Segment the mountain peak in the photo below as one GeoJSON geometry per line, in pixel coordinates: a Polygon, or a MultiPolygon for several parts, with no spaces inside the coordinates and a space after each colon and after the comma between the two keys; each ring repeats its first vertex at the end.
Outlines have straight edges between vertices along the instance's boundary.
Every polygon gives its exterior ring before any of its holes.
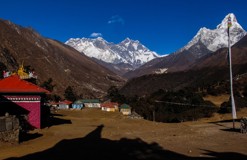
{"type": "Polygon", "coordinates": [[[132,41],[128,36],[124,41],[132,41]]]}
{"type": "MultiPolygon", "coordinates": [[[[237,21],[236,16],[232,13],[228,13],[222,21],[217,27],[216,29],[212,30],[208,29],[205,27],[201,28],[189,43],[181,49],[175,53],[179,53],[185,50],[188,50],[194,46],[194,48],[205,48],[205,47],[210,51],[208,52],[213,51],[213,52],[221,48],[229,46],[228,45],[228,36],[227,34],[228,20],[230,16],[232,24],[231,31],[231,45],[233,45],[237,42],[243,37],[247,34],[246,32],[237,21]],[[201,46],[203,45],[204,47],[201,46]]],[[[199,53],[198,57],[199,57],[204,54],[200,54],[201,50],[197,50],[195,54],[199,53]]]]}
{"type": "Polygon", "coordinates": [[[123,44],[124,42],[124,44],[137,43],[141,43],[137,40],[133,40],[128,37],[121,42],[123,44]]]}
{"type": "Polygon", "coordinates": [[[105,41],[102,37],[97,37],[96,40],[105,41]]]}
{"type": "Polygon", "coordinates": [[[217,27],[217,29],[227,29],[228,25],[228,21],[229,17],[230,17],[233,29],[234,28],[238,28],[243,29],[241,25],[237,22],[236,16],[232,13],[229,13],[229,14],[225,16],[226,17],[222,20],[221,25],[220,23],[217,27]]]}

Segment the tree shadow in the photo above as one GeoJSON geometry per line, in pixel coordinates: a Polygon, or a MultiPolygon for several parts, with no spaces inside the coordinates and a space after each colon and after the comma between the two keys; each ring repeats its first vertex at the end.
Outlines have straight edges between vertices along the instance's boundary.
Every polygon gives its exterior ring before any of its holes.
{"type": "MultiPolygon", "coordinates": [[[[112,140],[106,139],[101,137],[101,133],[104,126],[105,125],[101,125],[84,137],[80,138],[70,139],[65,139],[59,142],[53,147],[43,151],[30,154],[20,157],[15,157],[7,158],[6,160],[22,159],[23,160],[42,160],[47,159],[66,160],[70,159],[77,160],[85,159],[83,160],[92,159],[104,159],[133,160],[137,159],[148,160],[176,160],[207,159],[212,159],[212,157],[191,157],[184,155],[171,151],[163,149],[159,144],[155,143],[148,144],[139,138],[131,139],[123,138],[119,140],[112,140]]],[[[237,153],[218,153],[210,151],[206,151],[209,152],[204,156],[208,155],[213,156],[213,159],[222,159],[230,157],[233,155],[235,159],[246,159],[247,156],[237,153]]]]}

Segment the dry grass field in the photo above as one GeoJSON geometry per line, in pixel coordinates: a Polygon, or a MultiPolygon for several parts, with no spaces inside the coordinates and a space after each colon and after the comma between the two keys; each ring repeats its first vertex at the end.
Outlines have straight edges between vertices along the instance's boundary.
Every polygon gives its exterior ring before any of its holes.
{"type": "Polygon", "coordinates": [[[216,106],[221,107],[219,106],[223,103],[221,102],[225,102],[229,100],[229,95],[225,94],[218,96],[213,96],[209,95],[205,97],[204,96],[204,100],[210,101],[214,103],[216,106]]]}
{"type": "MultiPolygon", "coordinates": [[[[59,110],[51,121],[51,126],[42,129],[31,131],[20,144],[0,144],[0,159],[50,160],[65,160],[106,159],[169,159],[232,159],[247,159],[247,135],[239,132],[239,121],[235,122],[236,128],[234,131],[232,128],[231,114],[220,115],[216,114],[211,118],[202,119],[198,121],[178,123],[161,123],[149,121],[141,119],[132,119],[124,116],[117,112],[111,113],[102,111],[99,109],[85,109],[81,110],[59,110]]],[[[247,108],[237,113],[238,117],[247,116],[247,108]]]]}

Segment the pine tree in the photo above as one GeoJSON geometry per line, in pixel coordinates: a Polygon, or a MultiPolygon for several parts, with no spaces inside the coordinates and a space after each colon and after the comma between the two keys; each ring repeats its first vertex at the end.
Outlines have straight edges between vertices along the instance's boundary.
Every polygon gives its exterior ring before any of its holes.
{"type": "Polygon", "coordinates": [[[68,86],[65,90],[64,95],[65,99],[66,99],[73,102],[74,101],[76,100],[76,96],[74,92],[72,87],[70,86],[68,86]]]}

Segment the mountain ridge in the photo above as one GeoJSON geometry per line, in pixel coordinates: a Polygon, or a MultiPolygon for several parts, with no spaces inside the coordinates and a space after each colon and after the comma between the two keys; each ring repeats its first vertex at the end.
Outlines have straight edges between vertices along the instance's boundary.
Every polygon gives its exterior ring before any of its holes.
{"type": "MultiPolygon", "coordinates": [[[[164,90],[175,91],[186,88],[192,89],[195,91],[204,90],[202,89],[209,90],[214,86],[221,84],[219,83],[229,84],[229,66],[227,57],[228,49],[226,48],[222,48],[218,50],[199,59],[198,62],[190,66],[191,68],[188,70],[174,72],[170,72],[163,74],[148,74],[133,78],[128,80],[128,82],[120,89],[120,93],[126,96],[146,96],[161,89],[164,90]]],[[[233,75],[234,81],[233,81],[235,89],[240,88],[245,86],[239,84],[242,82],[238,80],[239,75],[246,75],[247,71],[247,35],[238,42],[232,46],[232,65],[233,75]]]]}
{"type": "MultiPolygon", "coordinates": [[[[128,64],[133,67],[129,67],[128,70],[132,70],[155,58],[159,57],[159,56],[156,52],[152,51],[151,51],[137,40],[132,40],[128,37],[122,41],[120,43],[116,44],[109,42],[108,42],[101,37],[96,37],[98,38],[71,38],[67,41],[64,43],[74,48],[80,52],[83,53],[89,57],[98,59],[107,63],[111,63],[116,66],[116,65],[124,63],[128,64]]],[[[121,64],[119,69],[121,70],[121,64]]],[[[126,71],[126,68],[122,69],[126,71]]]]}

